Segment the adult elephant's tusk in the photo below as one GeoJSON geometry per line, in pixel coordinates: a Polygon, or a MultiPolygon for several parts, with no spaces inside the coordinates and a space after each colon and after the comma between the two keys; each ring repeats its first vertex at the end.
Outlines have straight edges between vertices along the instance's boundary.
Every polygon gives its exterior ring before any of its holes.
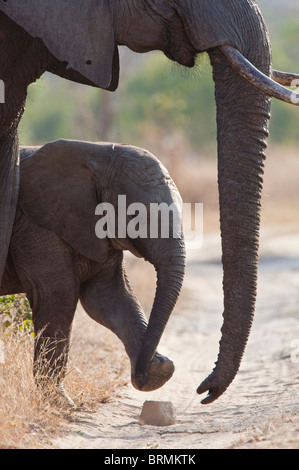
{"type": "Polygon", "coordinates": [[[225,56],[230,64],[236,71],[238,73],[256,87],[263,91],[264,93],[287,103],[299,106],[299,94],[286,88],[261,72],[252,64],[236,49],[234,47],[225,45],[226,46],[219,46],[219,48],[225,56]]]}
{"type": "Polygon", "coordinates": [[[295,87],[299,87],[299,74],[288,73],[275,70],[273,70],[272,73],[272,77],[274,81],[284,86],[288,86],[289,87],[293,86],[295,87]]]}

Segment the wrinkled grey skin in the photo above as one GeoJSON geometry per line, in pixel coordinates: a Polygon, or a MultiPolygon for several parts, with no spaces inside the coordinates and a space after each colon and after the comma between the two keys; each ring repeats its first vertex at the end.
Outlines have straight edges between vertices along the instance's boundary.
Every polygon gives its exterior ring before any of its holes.
{"type": "Polygon", "coordinates": [[[208,51],[212,63],[217,110],[218,142],[218,172],[224,279],[224,306],[222,335],[218,360],[212,374],[198,387],[198,393],[210,392],[201,403],[211,403],[225,391],[237,373],[250,331],[254,313],[256,294],[261,192],[270,107],[270,99],[239,76],[231,67],[219,49],[223,45],[234,47],[267,76],[271,74],[271,51],[266,27],[254,0],[91,0],[34,0],[0,1],[0,25],[1,31],[0,54],[0,76],[6,83],[6,104],[0,108],[0,157],[1,163],[0,186],[0,212],[1,228],[0,277],[5,263],[17,199],[18,173],[16,162],[18,157],[17,126],[24,107],[27,86],[47,70],[69,79],[112,90],[117,88],[119,68],[118,63],[117,45],[125,45],[139,53],[155,50],[162,50],[167,57],[187,67],[193,67],[197,53],[208,51]]]}
{"type": "Polygon", "coordinates": [[[117,195],[126,195],[128,205],[134,202],[144,203],[149,211],[149,202],[176,204],[181,208],[181,199],[178,191],[167,171],[153,155],[142,149],[125,145],[92,143],[60,140],[38,148],[22,148],[20,195],[0,295],[26,292],[32,308],[35,336],[34,370],[36,374],[43,369],[43,381],[61,382],[66,365],[72,322],[78,300],[93,319],[113,331],[123,343],[131,362],[132,383],[139,390],[148,391],[161,387],[171,376],[174,369],[172,361],[156,352],[156,348],[180,291],[184,275],[185,257],[183,238],[130,238],[100,239],[95,235],[95,225],[100,216],[95,216],[95,208],[101,202],[110,203],[117,207],[117,195]],[[157,271],[157,284],[156,295],[148,326],[146,318],[129,282],[123,261],[123,249],[128,249],[152,263],[157,271]]]}

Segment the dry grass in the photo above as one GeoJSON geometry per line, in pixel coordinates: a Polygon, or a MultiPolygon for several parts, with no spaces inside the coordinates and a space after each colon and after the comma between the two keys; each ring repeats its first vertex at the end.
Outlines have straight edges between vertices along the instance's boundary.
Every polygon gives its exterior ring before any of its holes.
{"type": "Polygon", "coordinates": [[[53,413],[50,405],[46,404],[44,398],[35,385],[32,374],[32,339],[29,337],[25,340],[20,341],[17,336],[11,336],[5,340],[5,360],[4,364],[0,364],[0,387],[1,391],[0,398],[0,448],[26,448],[30,447],[41,438],[46,439],[57,426],[57,417],[53,413]]]}
{"type": "MultiPolygon", "coordinates": [[[[4,342],[4,363],[0,365],[0,448],[45,448],[49,439],[63,428],[74,418],[76,410],[68,409],[64,400],[54,401],[49,389],[46,395],[36,386],[32,373],[33,361],[33,338],[29,335],[21,338],[14,334],[7,337],[4,342]]],[[[64,382],[65,388],[70,397],[74,399],[77,409],[83,409],[93,411],[97,405],[106,403],[111,399],[118,387],[126,383],[128,374],[127,361],[119,344],[102,328],[100,341],[95,334],[94,322],[83,317],[79,310],[74,327],[74,340],[71,350],[67,376],[64,382]]]]}

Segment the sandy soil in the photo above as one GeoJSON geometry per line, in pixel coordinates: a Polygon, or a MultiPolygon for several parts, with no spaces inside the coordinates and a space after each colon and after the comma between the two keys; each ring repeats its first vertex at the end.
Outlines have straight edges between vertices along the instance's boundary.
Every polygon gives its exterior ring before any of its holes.
{"type": "Polygon", "coordinates": [[[160,390],[146,394],[137,391],[129,384],[121,388],[109,402],[100,406],[95,413],[81,412],[75,413],[74,420],[52,444],[55,448],[98,449],[174,449],[259,448],[299,448],[299,254],[299,230],[291,226],[283,229],[268,230],[262,234],[258,297],[255,320],[245,356],[238,376],[224,395],[211,405],[201,405],[200,398],[195,392],[198,385],[211,371],[217,356],[220,333],[222,305],[222,270],[220,260],[220,241],[218,235],[205,237],[202,249],[188,252],[187,271],[183,298],[169,323],[159,349],[174,360],[176,368],[173,378],[160,390]],[[138,422],[144,400],[155,400],[172,401],[177,413],[176,424],[167,427],[141,426],[138,422]]]}

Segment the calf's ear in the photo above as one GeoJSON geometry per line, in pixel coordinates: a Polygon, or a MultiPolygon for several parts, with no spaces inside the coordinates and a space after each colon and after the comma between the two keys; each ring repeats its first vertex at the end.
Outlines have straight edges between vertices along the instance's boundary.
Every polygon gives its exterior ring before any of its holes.
{"type": "Polygon", "coordinates": [[[96,236],[95,228],[98,218],[95,214],[95,208],[100,203],[94,176],[84,162],[84,158],[80,159],[78,153],[83,151],[77,143],[69,141],[57,141],[48,144],[35,151],[32,155],[21,162],[21,171],[19,199],[19,204],[23,212],[35,223],[53,231],[71,246],[84,256],[97,262],[105,262],[108,258],[108,239],[100,239],[96,236]]]}

